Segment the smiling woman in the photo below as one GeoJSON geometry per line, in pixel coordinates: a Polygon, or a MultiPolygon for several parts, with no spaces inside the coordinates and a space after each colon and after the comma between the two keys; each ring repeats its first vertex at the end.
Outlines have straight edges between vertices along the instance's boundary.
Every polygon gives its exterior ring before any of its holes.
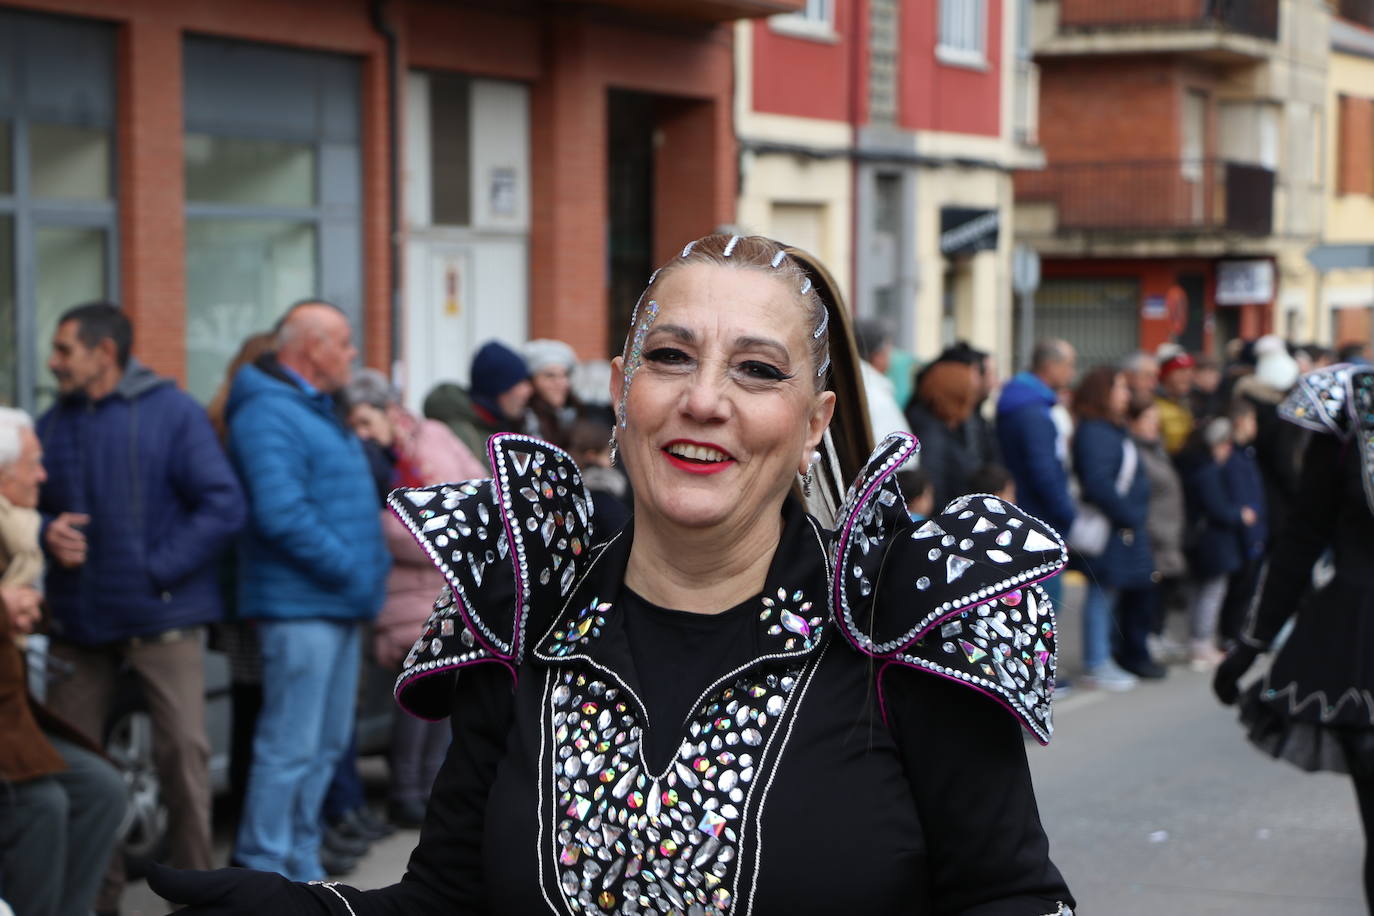
{"type": "Polygon", "coordinates": [[[490,446],[494,480],[397,491],[391,505],[449,580],[397,683],[397,700],[418,716],[452,719],[454,743],[434,788],[424,832],[401,884],[375,891],[297,886],[269,876],[157,874],[152,881],[165,897],[206,906],[190,912],[263,911],[367,914],[473,912],[1067,914],[1074,902],[1048,854],[1016,721],[1047,742],[1055,656],[1053,611],[1036,583],[1064,565],[1064,545],[1054,530],[994,496],[964,496],[918,527],[907,514],[894,475],[918,447],[909,435],[890,436],[862,468],[843,474],[863,413],[845,310],[823,270],[805,255],[766,239],[716,235],[694,242],[650,279],[613,372],[617,450],[634,486],[634,521],[600,544],[579,471],[565,453],[531,437],[501,436],[490,446]],[[850,494],[818,520],[797,496],[818,487],[849,478],[850,494]]]}

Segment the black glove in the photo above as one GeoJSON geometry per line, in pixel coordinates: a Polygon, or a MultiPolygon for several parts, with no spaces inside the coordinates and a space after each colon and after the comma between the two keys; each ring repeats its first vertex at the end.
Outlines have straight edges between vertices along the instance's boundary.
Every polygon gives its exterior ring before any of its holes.
{"type": "Polygon", "coordinates": [[[1239,682],[1241,678],[1252,665],[1260,653],[1257,649],[1242,643],[1237,643],[1228,653],[1217,669],[1213,681],[1213,691],[1222,704],[1229,706],[1236,703],[1239,695],[1239,682]]]}
{"type": "Polygon", "coordinates": [[[154,863],[146,874],[149,888],[169,902],[187,905],[175,912],[192,916],[230,916],[234,914],[252,914],[256,916],[329,916],[330,910],[323,900],[304,885],[294,883],[279,874],[240,868],[226,868],[210,871],[178,870],[154,863]]]}

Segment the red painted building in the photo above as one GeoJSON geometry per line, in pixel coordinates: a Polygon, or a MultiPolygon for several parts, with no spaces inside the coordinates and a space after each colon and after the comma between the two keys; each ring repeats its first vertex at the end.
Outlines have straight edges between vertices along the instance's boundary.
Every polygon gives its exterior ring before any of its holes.
{"type": "Polygon", "coordinates": [[[237,0],[175,5],[153,0],[5,0],[0,18],[0,200],[0,346],[10,340],[0,373],[0,399],[32,405],[46,383],[46,340],[56,313],[80,300],[105,296],[123,303],[135,321],[138,357],[206,395],[244,334],[263,329],[295,297],[328,296],[354,316],[367,363],[401,368],[415,388],[444,376],[465,379],[465,350],[476,333],[509,331],[568,339],[584,357],[604,356],[627,307],[624,299],[676,245],[734,219],[737,157],[731,119],[733,19],[796,10],[803,0],[556,0],[364,2],[237,0]],[[409,371],[405,325],[437,316],[453,325],[435,332],[451,350],[425,355],[423,371],[409,371]],[[487,273],[486,247],[499,242],[509,257],[487,273]]]}

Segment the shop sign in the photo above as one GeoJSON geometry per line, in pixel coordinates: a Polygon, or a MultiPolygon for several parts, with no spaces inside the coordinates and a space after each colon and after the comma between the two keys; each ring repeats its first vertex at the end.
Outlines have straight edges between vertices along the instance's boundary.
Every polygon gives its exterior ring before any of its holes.
{"type": "Polygon", "coordinates": [[[1219,305],[1241,305],[1270,303],[1275,294],[1275,274],[1273,261],[1266,259],[1218,261],[1215,302],[1219,305]]]}
{"type": "Polygon", "coordinates": [[[955,207],[943,207],[941,211],[941,228],[940,243],[941,253],[946,256],[957,256],[995,249],[998,243],[1000,224],[1000,214],[997,210],[955,207]]]}

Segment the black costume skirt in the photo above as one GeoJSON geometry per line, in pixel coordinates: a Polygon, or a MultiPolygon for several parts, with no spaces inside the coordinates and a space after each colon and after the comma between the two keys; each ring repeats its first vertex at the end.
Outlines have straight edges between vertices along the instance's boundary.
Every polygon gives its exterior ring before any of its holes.
{"type": "Polygon", "coordinates": [[[1362,778],[1374,778],[1374,587],[1339,577],[1304,602],[1289,639],[1277,653],[1268,672],[1245,692],[1240,701],[1240,716],[1252,742],[1263,751],[1308,771],[1347,773],[1362,778]]]}

